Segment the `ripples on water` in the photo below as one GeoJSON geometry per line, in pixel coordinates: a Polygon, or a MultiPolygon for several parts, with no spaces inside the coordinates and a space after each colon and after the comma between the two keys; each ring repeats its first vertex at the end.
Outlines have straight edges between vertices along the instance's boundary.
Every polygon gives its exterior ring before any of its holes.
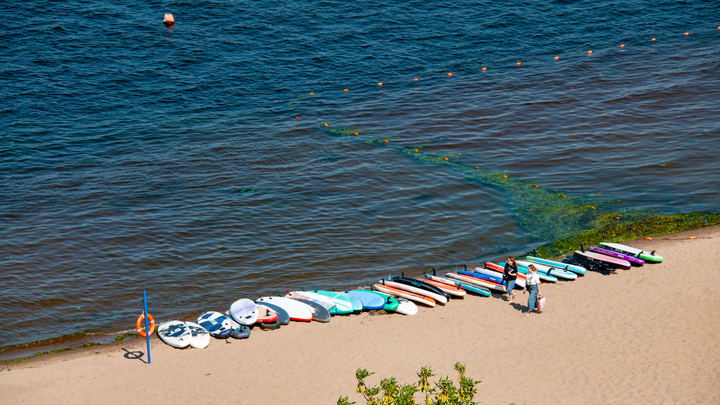
{"type": "Polygon", "coordinates": [[[541,243],[520,227],[507,206],[507,196],[442,167],[423,165],[398,152],[396,145],[424,145],[434,153],[454,153],[457,160],[574,195],[618,199],[621,206],[669,212],[715,210],[720,206],[718,53],[717,2],[555,2],[533,5],[516,2],[215,2],[62,3],[50,5],[18,2],[0,5],[6,25],[0,30],[0,233],[1,246],[0,346],[31,342],[81,331],[126,330],[141,311],[141,289],[148,289],[151,312],[159,319],[228,308],[233,299],[298,287],[344,287],[368,283],[390,272],[420,273],[424,268],[495,258],[505,252],[522,253],[541,243]],[[368,131],[357,138],[332,137],[319,123],[368,131]],[[393,141],[383,148],[362,143],[363,136],[386,137],[393,141]],[[177,23],[172,29],[161,25],[163,12],[174,12],[177,23]]]}

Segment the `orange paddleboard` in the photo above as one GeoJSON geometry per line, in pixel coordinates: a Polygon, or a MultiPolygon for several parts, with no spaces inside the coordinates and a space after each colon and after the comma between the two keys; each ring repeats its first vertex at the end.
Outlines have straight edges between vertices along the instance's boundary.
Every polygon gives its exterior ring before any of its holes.
{"type": "Polygon", "coordinates": [[[424,296],[407,291],[388,286],[380,283],[377,283],[372,286],[377,291],[382,292],[396,297],[400,297],[427,305],[433,307],[435,306],[435,300],[429,297],[424,296]]]}
{"type": "Polygon", "coordinates": [[[434,286],[438,288],[451,295],[458,296],[464,296],[467,294],[464,289],[455,285],[451,285],[422,277],[418,277],[418,279],[434,286]]]}

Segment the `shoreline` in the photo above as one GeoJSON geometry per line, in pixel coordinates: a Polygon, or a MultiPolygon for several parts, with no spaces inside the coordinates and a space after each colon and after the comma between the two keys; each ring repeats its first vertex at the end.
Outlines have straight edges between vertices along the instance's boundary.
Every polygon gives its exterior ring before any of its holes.
{"type": "Polygon", "coordinates": [[[436,381],[440,375],[456,376],[452,364],[459,361],[467,366],[467,376],[481,381],[476,399],[486,404],[629,403],[717,403],[720,398],[715,382],[720,375],[719,320],[714,309],[720,302],[720,287],[714,283],[697,284],[696,279],[711,278],[720,270],[720,254],[716,248],[720,233],[719,225],[656,238],[629,241],[632,246],[657,249],[666,261],[608,275],[590,272],[577,280],[543,285],[549,304],[543,315],[524,316],[525,296],[517,290],[518,302],[510,304],[500,296],[458,298],[441,307],[421,308],[417,316],[359,314],[334,318],[329,324],[293,323],[275,331],[254,330],[249,340],[234,341],[213,340],[207,349],[174,350],[155,338],[151,339],[153,364],[148,366],[136,357],[145,351],[145,340],[135,339],[1,365],[0,389],[7,393],[9,403],[37,403],[50,400],[61,403],[124,403],[142,397],[142,402],[159,400],[186,403],[201,394],[206,402],[241,397],[244,403],[335,403],[340,395],[362,404],[360,395],[355,393],[355,369],[364,368],[376,373],[367,380],[375,386],[381,378],[396,377],[400,383],[414,382],[421,366],[432,365],[436,381]],[[534,390],[528,391],[518,381],[533,381],[534,390]],[[207,390],[207,386],[221,386],[223,390],[207,390]],[[699,261],[703,266],[687,265],[699,261]]]}
{"type": "MultiPolygon", "coordinates": [[[[704,212],[692,212],[685,214],[659,214],[649,218],[645,217],[631,221],[624,221],[600,228],[596,228],[581,232],[575,235],[538,246],[535,250],[539,251],[542,257],[560,258],[581,244],[588,246],[604,241],[623,243],[634,239],[630,236],[636,236],[640,238],[660,236],[657,240],[662,240],[662,236],[669,237],[672,233],[663,231],[674,230],[680,227],[682,231],[692,231],[714,226],[720,223],[720,214],[704,212]],[[663,224],[648,225],[653,219],[663,224]]],[[[68,351],[81,350],[88,347],[97,347],[116,344],[133,337],[139,337],[131,328],[114,332],[99,332],[90,334],[74,333],[53,338],[0,348],[0,367],[5,364],[28,361],[36,358],[68,351]]],[[[192,320],[203,311],[190,314],[185,314],[172,319],[192,320]]],[[[516,257],[522,257],[533,254],[528,252],[516,257]]],[[[370,288],[367,286],[356,287],[351,288],[370,288]]],[[[445,270],[442,266],[437,270],[445,270]]]]}

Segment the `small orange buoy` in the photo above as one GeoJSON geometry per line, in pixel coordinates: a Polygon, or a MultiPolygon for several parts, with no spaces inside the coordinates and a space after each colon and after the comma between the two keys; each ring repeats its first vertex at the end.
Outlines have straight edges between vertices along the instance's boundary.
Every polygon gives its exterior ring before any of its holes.
{"type": "Polygon", "coordinates": [[[388,143],[388,140],[383,140],[384,143],[388,143]]]}
{"type": "Polygon", "coordinates": [[[615,219],[617,220],[621,219],[620,218],[616,216],[615,219]]]}
{"type": "Polygon", "coordinates": [[[322,124],[326,127],[328,127],[328,124],[326,123],[322,124]]]}
{"type": "Polygon", "coordinates": [[[414,149],[414,152],[419,152],[419,150],[418,149],[414,149]]]}
{"type": "Polygon", "coordinates": [[[522,63],[521,62],[517,62],[516,64],[517,66],[521,66],[522,63]]]}
{"type": "Polygon", "coordinates": [[[689,33],[687,32],[683,35],[688,36],[689,36],[689,33]]]}
{"type": "Polygon", "coordinates": [[[566,195],[562,195],[561,193],[560,197],[562,198],[566,198],[566,195]]]}
{"type": "Polygon", "coordinates": [[[554,60],[559,60],[559,58],[560,57],[556,56],[555,55],[554,60]]]}
{"type": "Polygon", "coordinates": [[[452,73],[448,73],[447,76],[451,76],[454,74],[452,73]]]}
{"type": "Polygon", "coordinates": [[[308,94],[313,95],[314,95],[314,92],[312,92],[308,94]]]}
{"type": "Polygon", "coordinates": [[[414,78],[414,81],[418,81],[419,79],[418,78],[414,78]]]}
{"type": "Polygon", "coordinates": [[[360,135],[356,132],[354,133],[352,134],[356,136],[360,135]]]}
{"type": "Polygon", "coordinates": [[[166,25],[173,25],[174,23],[174,18],[172,14],[165,14],[164,16],[163,23],[166,25]]]}
{"type": "Polygon", "coordinates": [[[652,240],[652,237],[646,237],[646,240],[652,240]]]}
{"type": "Polygon", "coordinates": [[[625,45],[624,44],[620,44],[620,48],[624,48],[625,45]]]}
{"type": "Polygon", "coordinates": [[[537,185],[533,185],[534,188],[539,188],[539,186],[537,185]]]}
{"type": "Polygon", "coordinates": [[[508,176],[507,175],[503,175],[503,178],[507,178],[508,176]]]}
{"type": "Polygon", "coordinates": [[[591,209],[597,209],[593,206],[590,206],[591,209]]]}
{"type": "Polygon", "coordinates": [[[300,117],[298,116],[294,117],[297,119],[300,119],[300,117]]]}
{"type": "Polygon", "coordinates": [[[592,53],[591,49],[589,52],[588,50],[588,54],[592,54],[592,53]]]}
{"type": "Polygon", "coordinates": [[[479,167],[475,167],[476,170],[479,170],[479,167]]]}
{"type": "Polygon", "coordinates": [[[691,237],[689,238],[691,239],[695,239],[697,238],[693,236],[691,237]]]}
{"type": "Polygon", "coordinates": [[[450,160],[447,158],[446,158],[442,158],[446,161],[450,160]]]}
{"type": "Polygon", "coordinates": [[[656,38],[652,38],[651,41],[656,41],[656,38]]]}
{"type": "Polygon", "coordinates": [[[344,89],[344,92],[348,92],[348,89],[344,89]]]}
{"type": "Polygon", "coordinates": [[[382,86],[384,84],[382,83],[378,83],[378,86],[382,86]]]}
{"type": "Polygon", "coordinates": [[[632,231],[636,231],[636,229],[634,228],[632,228],[632,231]]]}

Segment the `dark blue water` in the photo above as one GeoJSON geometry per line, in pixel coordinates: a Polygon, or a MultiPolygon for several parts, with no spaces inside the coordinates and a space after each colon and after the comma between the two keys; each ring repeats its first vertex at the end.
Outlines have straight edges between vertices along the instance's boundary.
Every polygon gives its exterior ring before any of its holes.
{"type": "Polygon", "coordinates": [[[234,299],[299,287],[348,287],[368,283],[389,272],[421,273],[425,268],[484,260],[509,252],[522,253],[545,242],[517,222],[504,193],[471,181],[456,172],[408,158],[397,147],[422,144],[430,152],[576,196],[617,200],[618,207],[670,212],[717,211],[720,206],[720,33],[719,2],[635,1],[559,1],[536,4],[515,1],[307,2],[84,2],[0,2],[0,287],[0,348],[74,334],[103,334],[128,329],[141,311],[141,289],[148,289],[151,312],[160,320],[228,308],[234,299]],[[331,129],[357,128],[359,137],[336,136],[331,129]],[[177,23],[171,28],[162,25],[163,13],[173,13],[177,23]],[[362,141],[380,137],[392,141],[379,147],[362,141]]]}

